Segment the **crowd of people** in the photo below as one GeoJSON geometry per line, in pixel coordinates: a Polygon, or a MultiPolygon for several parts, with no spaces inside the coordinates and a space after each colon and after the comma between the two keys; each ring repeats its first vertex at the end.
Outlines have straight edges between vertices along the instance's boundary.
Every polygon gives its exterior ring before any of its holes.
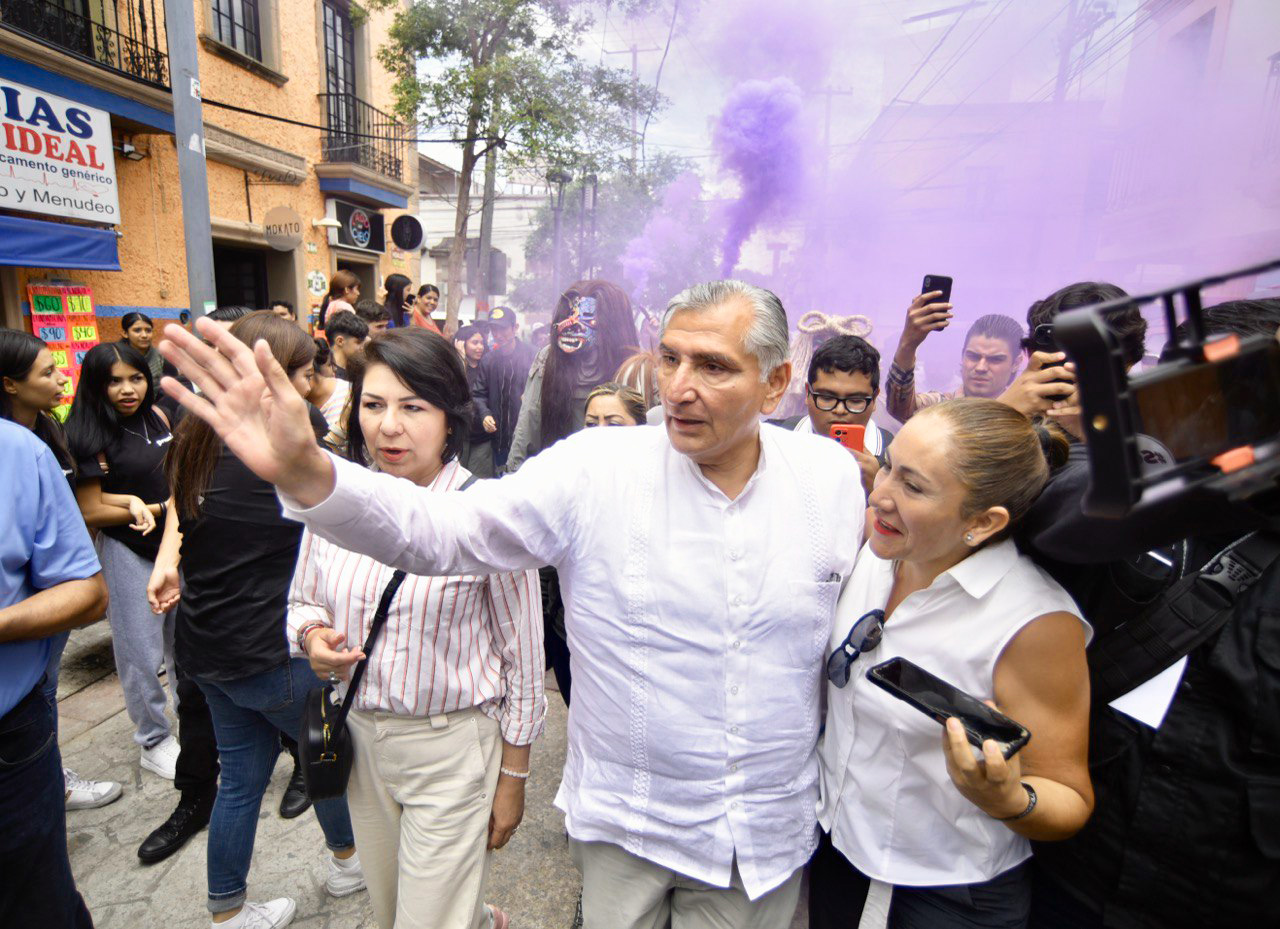
{"type": "MultiPolygon", "coordinates": [[[[293,899],[249,900],[248,877],[261,805],[280,752],[294,755],[281,816],[314,812],[324,835],[322,886],[335,897],[366,891],[380,929],[502,929],[519,923],[488,898],[489,860],[520,828],[529,776],[560,778],[556,800],[583,885],[575,924],[592,929],[787,929],[806,876],[810,927],[1001,927],[1130,929],[1280,923],[1280,637],[1280,543],[1233,602],[1222,630],[1183,651],[1180,676],[1133,680],[1162,710],[1155,719],[1116,708],[1096,669],[1139,615],[1159,640],[1170,600],[1246,540],[1276,534],[1274,507],[1195,498],[1125,523],[1085,515],[1088,451],[1072,365],[1052,337],[1059,313],[1127,296],[1112,284],[1081,281],[1031,303],[1023,322],[998,312],[978,317],[959,342],[956,390],[918,390],[916,352],[954,320],[940,290],[913,299],[887,371],[869,339],[845,331],[815,342],[805,370],[792,370],[788,316],[774,293],[736,280],[691,286],[653,323],[614,282],[581,280],[561,294],[541,348],[521,337],[517,313],[504,306],[447,336],[432,318],[440,290],[391,274],[381,303],[361,298],[357,277],[335,273],[312,336],[284,301],[260,311],[224,306],[190,329],[129,314],[120,339],[89,350],[65,425],[51,415],[67,388],[47,346],[31,334],[0,330],[0,457],[18,492],[0,503],[4,576],[0,606],[0,925],[92,926],[66,856],[65,815],[116,801],[123,788],[62,769],[57,744],[56,677],[69,630],[105,616],[142,770],[174,781],[176,808],[137,850],[145,864],[166,859],[207,826],[207,910],[221,929],[285,927],[295,916],[293,899]],[[1032,737],[1011,752],[894,699],[865,672],[893,658],[912,662],[1018,722],[1032,737]],[[340,795],[310,797],[298,740],[310,695],[329,687],[350,703],[351,778],[340,795]],[[530,771],[530,749],[545,728],[547,668],[570,712],[563,772],[530,771]],[[785,396],[799,389],[805,412],[779,417],[785,396]]],[[[1240,336],[1280,330],[1280,300],[1257,300],[1207,309],[1210,330],[1240,336]]],[[[1148,357],[1146,322],[1135,306],[1107,317],[1130,368],[1148,357]]]]}

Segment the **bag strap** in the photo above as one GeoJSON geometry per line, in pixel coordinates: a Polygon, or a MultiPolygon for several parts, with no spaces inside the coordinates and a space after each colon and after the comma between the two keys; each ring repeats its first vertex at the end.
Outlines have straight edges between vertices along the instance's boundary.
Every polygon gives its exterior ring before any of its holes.
{"type": "Polygon", "coordinates": [[[1280,535],[1267,529],[1248,534],[1209,561],[1202,569],[1175,582],[1140,615],[1097,640],[1088,652],[1092,691],[1095,703],[1106,703],[1128,692],[1168,668],[1214,636],[1230,618],[1238,601],[1280,558],[1280,535]]]}
{"type": "MultiPolygon", "coordinates": [[[[383,590],[362,650],[366,657],[357,663],[353,670],[345,698],[335,720],[334,731],[339,731],[344,724],[364,674],[365,668],[377,639],[388,618],[390,606],[398,590],[407,575],[404,570],[396,570],[383,590]]],[[[475,475],[470,475],[457,490],[464,491],[478,480],[475,475]]]]}

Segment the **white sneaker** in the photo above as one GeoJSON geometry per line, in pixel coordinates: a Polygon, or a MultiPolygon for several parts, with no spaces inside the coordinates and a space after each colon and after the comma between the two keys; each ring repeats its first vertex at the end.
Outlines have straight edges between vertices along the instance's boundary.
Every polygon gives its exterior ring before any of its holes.
{"type": "Polygon", "coordinates": [[[79,810],[99,808],[112,803],[122,795],[122,784],[112,781],[90,781],[80,776],[70,769],[63,767],[66,810],[79,810]]]}
{"type": "Polygon", "coordinates": [[[246,902],[238,914],[230,920],[212,923],[212,929],[278,929],[289,925],[293,920],[296,910],[296,902],[290,898],[279,898],[265,903],[254,903],[246,902]]]}
{"type": "Polygon", "coordinates": [[[177,739],[170,735],[159,743],[149,748],[142,748],[141,753],[141,767],[157,775],[170,780],[175,779],[175,768],[180,749],[177,739]]]}
{"type": "Polygon", "coordinates": [[[329,859],[328,872],[325,882],[325,889],[332,897],[344,897],[364,889],[366,885],[365,879],[360,863],[358,853],[354,853],[349,859],[341,860],[331,855],[329,859]]]}

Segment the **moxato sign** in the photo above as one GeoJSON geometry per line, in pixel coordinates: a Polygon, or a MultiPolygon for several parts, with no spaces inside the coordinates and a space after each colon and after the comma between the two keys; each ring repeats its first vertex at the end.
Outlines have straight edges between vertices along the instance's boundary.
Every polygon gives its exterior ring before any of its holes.
{"type": "Polygon", "coordinates": [[[292,251],[303,242],[303,228],[302,221],[298,213],[288,206],[281,205],[272,208],[267,212],[264,222],[264,233],[269,245],[279,251],[292,251]]]}
{"type": "Polygon", "coordinates": [[[110,117],[107,112],[0,78],[0,208],[69,217],[109,224],[121,223],[111,137],[110,117]]]}

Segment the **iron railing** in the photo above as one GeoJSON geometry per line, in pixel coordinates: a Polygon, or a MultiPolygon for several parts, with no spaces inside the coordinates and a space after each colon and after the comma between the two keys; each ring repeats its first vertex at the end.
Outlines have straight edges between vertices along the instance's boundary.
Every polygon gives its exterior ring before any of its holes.
{"type": "Polygon", "coordinates": [[[322,141],[322,156],[324,161],[332,163],[355,163],[395,180],[403,180],[406,132],[403,124],[390,115],[379,110],[353,94],[325,94],[320,95],[325,116],[325,129],[322,141]]]}
{"type": "Polygon", "coordinates": [[[72,0],[0,0],[0,25],[25,34],[46,44],[108,69],[149,84],[167,88],[169,83],[167,55],[162,49],[161,35],[163,8],[157,8],[156,0],[106,0],[97,7],[97,18],[86,15],[87,8],[72,0]]]}

